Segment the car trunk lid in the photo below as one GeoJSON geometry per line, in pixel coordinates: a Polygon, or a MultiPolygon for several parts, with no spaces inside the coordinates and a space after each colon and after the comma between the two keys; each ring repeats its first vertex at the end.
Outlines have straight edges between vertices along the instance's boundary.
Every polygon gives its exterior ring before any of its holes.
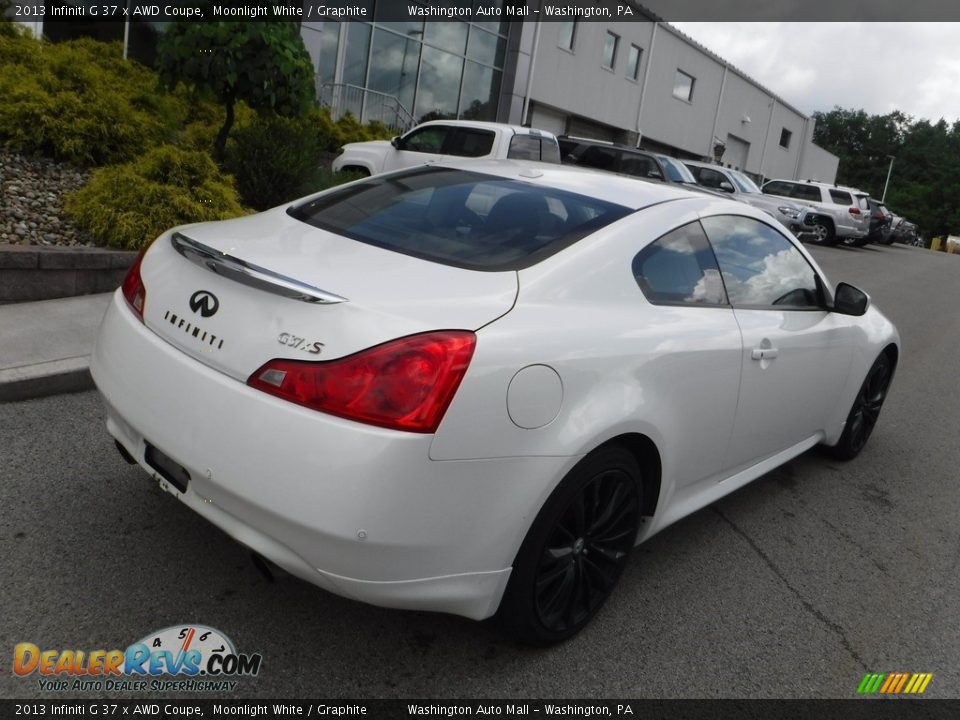
{"type": "Polygon", "coordinates": [[[254,216],[221,222],[186,226],[162,235],[144,258],[141,271],[146,290],[145,324],[169,343],[207,365],[243,381],[270,359],[326,360],[342,357],[399,337],[440,329],[476,330],[511,310],[517,293],[516,272],[486,272],[452,267],[369,245],[299,222],[279,208],[254,216]]]}

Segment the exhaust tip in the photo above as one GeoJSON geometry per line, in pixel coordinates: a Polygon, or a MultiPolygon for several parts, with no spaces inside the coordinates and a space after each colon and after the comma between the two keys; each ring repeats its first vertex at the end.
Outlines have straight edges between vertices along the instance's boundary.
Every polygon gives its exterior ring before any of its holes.
{"type": "Polygon", "coordinates": [[[118,440],[114,440],[117,449],[124,460],[129,464],[137,464],[135,459],[133,457],[127,450],[118,440]]]}
{"type": "Polygon", "coordinates": [[[276,577],[273,571],[271,563],[257,553],[251,551],[251,561],[254,566],[269,583],[276,583],[276,577]]]}

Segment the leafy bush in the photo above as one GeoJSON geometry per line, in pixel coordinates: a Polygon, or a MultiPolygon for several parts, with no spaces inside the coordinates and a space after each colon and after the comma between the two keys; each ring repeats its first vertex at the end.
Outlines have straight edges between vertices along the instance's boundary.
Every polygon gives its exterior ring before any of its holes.
{"type": "Polygon", "coordinates": [[[187,107],[182,96],[160,92],[154,72],[123,58],[120,43],[109,44],[83,39],[54,44],[21,36],[0,35],[0,98],[0,141],[15,151],[44,155],[82,165],[102,165],[130,160],[149,147],[172,140],[186,117],[187,107]]]}
{"type": "Polygon", "coordinates": [[[97,169],[87,184],[67,197],[65,207],[78,226],[106,245],[136,250],[170,227],[184,223],[225,219],[243,214],[231,178],[222,174],[207,154],[182,150],[168,145],[154,148],[133,163],[97,169]]]}
{"type": "Polygon", "coordinates": [[[322,149],[329,152],[338,152],[341,146],[348,143],[384,139],[389,139],[396,134],[386,125],[378,121],[362,124],[351,114],[347,113],[340,117],[337,121],[333,121],[328,108],[314,108],[308,115],[316,127],[322,142],[322,149]]]}
{"type": "Polygon", "coordinates": [[[234,132],[234,145],[228,156],[227,168],[234,176],[241,197],[246,204],[260,211],[296,197],[307,179],[315,172],[319,164],[323,144],[309,116],[293,119],[262,116],[234,132]]]}

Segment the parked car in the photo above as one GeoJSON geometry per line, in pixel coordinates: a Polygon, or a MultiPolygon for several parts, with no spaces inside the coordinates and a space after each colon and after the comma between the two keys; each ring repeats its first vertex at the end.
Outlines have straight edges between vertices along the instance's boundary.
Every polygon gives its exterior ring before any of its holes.
{"type": "Polygon", "coordinates": [[[827,245],[832,245],[842,241],[855,245],[866,244],[869,227],[869,217],[867,201],[868,194],[853,188],[814,181],[771,180],[763,185],[762,193],[791,199],[797,202],[816,208],[821,214],[812,228],[819,243],[827,245]]]}
{"type": "Polygon", "coordinates": [[[560,155],[556,137],[548,132],[526,127],[498,123],[462,120],[429,121],[417,126],[401,137],[395,137],[389,141],[370,141],[346,144],[331,166],[334,171],[353,171],[368,175],[430,163],[450,157],[489,158],[508,158],[560,163],[560,155]]]}
{"type": "MultiPolygon", "coordinates": [[[[918,226],[901,216],[894,215],[891,221],[892,227],[890,238],[891,242],[897,242],[905,244],[914,245],[918,245],[918,226]]],[[[921,246],[925,246],[925,243],[920,243],[921,246]]]]}
{"type": "Polygon", "coordinates": [[[860,453],[876,422],[898,360],[898,332],[862,291],[844,283],[832,286],[806,249],[763,211],[744,204],[625,177],[542,163],[452,161],[358,180],[259,214],[173,228],[140,253],[108,308],[91,358],[91,371],[106,404],[107,427],[125,458],[138,464],[177,499],[271,562],[333,593],[382,606],[448,612],[480,620],[497,613],[519,638],[542,645],[563,640],[583,628],[612,592],[635,544],[820,443],[844,460],[860,453]]]}
{"type": "Polygon", "coordinates": [[[763,210],[789,228],[794,234],[802,239],[820,239],[814,228],[817,223],[819,213],[811,207],[802,205],[765,195],[749,176],[734,169],[704,162],[684,160],[684,162],[699,184],[709,189],[728,194],[731,198],[748,204],[763,210]]]}
{"type": "Polygon", "coordinates": [[[559,141],[562,163],[586,167],[638,177],[646,180],[678,184],[688,189],[716,196],[723,196],[718,192],[701,186],[686,166],[681,161],[662,154],[645,151],[629,146],[600,140],[567,136],[559,136],[559,141]]]}
{"type": "Polygon", "coordinates": [[[893,215],[882,202],[868,197],[867,200],[869,211],[870,223],[868,235],[868,241],[880,244],[889,244],[893,242],[891,226],[893,215]]]}

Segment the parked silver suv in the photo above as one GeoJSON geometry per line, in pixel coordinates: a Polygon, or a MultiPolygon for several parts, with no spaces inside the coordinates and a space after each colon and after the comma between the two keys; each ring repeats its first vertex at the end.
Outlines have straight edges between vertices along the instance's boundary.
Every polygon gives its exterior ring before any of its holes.
{"type": "Polygon", "coordinates": [[[700,185],[709,189],[729,194],[732,198],[763,210],[787,227],[800,239],[819,239],[813,229],[817,212],[808,206],[765,195],[747,175],[734,169],[699,161],[682,161],[689,169],[700,185]]]}
{"type": "Polygon", "coordinates": [[[842,241],[858,246],[865,244],[868,240],[870,214],[867,199],[869,194],[853,188],[814,181],[771,180],[763,185],[762,190],[764,194],[788,198],[796,202],[816,208],[821,214],[815,221],[813,229],[820,243],[832,245],[842,241]]]}

